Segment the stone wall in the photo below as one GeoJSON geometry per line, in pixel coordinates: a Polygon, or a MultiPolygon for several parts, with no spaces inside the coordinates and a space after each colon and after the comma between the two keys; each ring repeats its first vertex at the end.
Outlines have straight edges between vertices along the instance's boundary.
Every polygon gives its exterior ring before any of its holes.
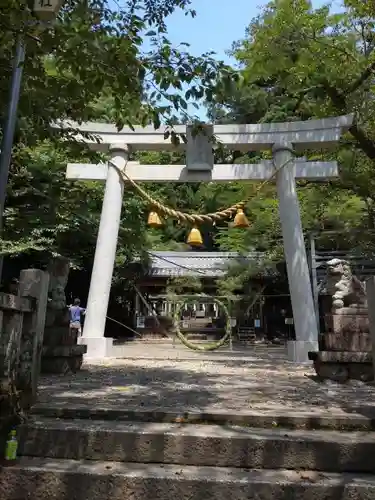
{"type": "Polygon", "coordinates": [[[14,425],[22,416],[27,408],[35,401],[40,370],[48,291],[49,274],[40,270],[31,269],[22,271],[20,275],[18,295],[0,293],[0,450],[10,426],[14,425]]]}

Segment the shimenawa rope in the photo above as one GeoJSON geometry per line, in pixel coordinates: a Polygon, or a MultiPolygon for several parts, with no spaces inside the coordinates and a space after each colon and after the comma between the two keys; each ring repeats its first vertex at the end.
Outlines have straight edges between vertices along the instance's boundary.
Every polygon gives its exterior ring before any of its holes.
{"type": "MultiPolygon", "coordinates": [[[[109,159],[108,163],[115,168],[124,182],[129,182],[143,198],[161,214],[169,216],[184,222],[188,222],[195,225],[206,222],[213,222],[230,218],[239,209],[244,209],[245,205],[253,198],[256,197],[267,184],[276,177],[277,173],[294,160],[294,156],[285,162],[277,169],[273,161],[275,169],[271,176],[262,182],[257,189],[254,195],[249,196],[243,200],[223,210],[212,213],[200,215],[196,214],[190,214],[177,210],[171,208],[161,203],[148,194],[140,185],[128,176],[124,170],[122,170],[109,159]]],[[[177,307],[174,316],[174,323],[177,336],[184,345],[191,349],[206,351],[209,350],[214,350],[225,344],[231,333],[230,320],[227,308],[220,301],[220,304],[224,309],[226,317],[226,331],[222,338],[218,341],[205,345],[197,346],[186,338],[179,328],[179,323],[177,316],[181,306],[177,307]]],[[[256,294],[253,304],[259,298],[262,292],[256,294]]],[[[214,299],[215,303],[219,304],[218,299],[214,299]]],[[[194,299],[199,299],[199,294],[194,299]]],[[[192,295],[189,299],[193,299],[192,295]]]]}
{"type": "Polygon", "coordinates": [[[195,225],[207,222],[212,222],[228,219],[239,209],[243,209],[250,200],[258,195],[267,184],[276,177],[277,173],[292,161],[294,161],[294,157],[288,160],[277,169],[275,165],[275,170],[270,177],[265,180],[260,184],[255,193],[249,196],[243,200],[223,210],[207,214],[200,215],[198,214],[191,214],[173,209],[158,201],[151,196],[136,182],[127,175],[126,171],[121,169],[110,160],[107,162],[115,168],[124,182],[129,182],[143,198],[161,214],[180,220],[178,221],[187,222],[195,225]]]}

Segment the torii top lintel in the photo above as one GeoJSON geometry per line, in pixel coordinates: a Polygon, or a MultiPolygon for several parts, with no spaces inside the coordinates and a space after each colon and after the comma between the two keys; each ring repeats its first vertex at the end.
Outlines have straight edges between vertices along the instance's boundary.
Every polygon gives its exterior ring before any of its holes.
{"type": "MultiPolygon", "coordinates": [[[[343,116],[304,121],[277,123],[232,125],[214,125],[213,130],[217,141],[239,151],[256,151],[270,149],[274,144],[291,143],[297,151],[318,147],[325,148],[332,146],[339,141],[341,134],[349,129],[353,121],[353,114],[343,116]]],[[[94,122],[79,123],[67,121],[52,124],[52,129],[71,129],[76,139],[86,142],[92,149],[106,151],[110,145],[125,144],[136,150],[172,150],[176,148],[169,139],[165,139],[164,135],[165,131],[164,127],[155,130],[152,126],[144,127],[135,126],[133,131],[129,126],[119,131],[114,125],[94,122]],[[81,132],[90,135],[91,137],[82,136],[81,132]]],[[[173,128],[179,134],[186,134],[186,126],[178,125],[173,128]]],[[[184,148],[184,144],[181,144],[180,148],[184,148]]]]}

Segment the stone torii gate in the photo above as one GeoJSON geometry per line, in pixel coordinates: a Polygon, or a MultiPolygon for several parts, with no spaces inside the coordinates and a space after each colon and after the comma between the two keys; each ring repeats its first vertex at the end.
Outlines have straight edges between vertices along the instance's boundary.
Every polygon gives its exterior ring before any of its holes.
{"type": "Polygon", "coordinates": [[[293,157],[294,153],[330,147],[339,141],[341,134],[349,128],[353,119],[352,115],[333,118],[296,122],[247,125],[220,125],[208,126],[218,141],[231,149],[245,152],[267,150],[273,150],[273,161],[264,161],[258,164],[213,165],[212,145],[206,136],[199,135],[192,139],[191,129],[184,126],[175,126],[176,133],[187,134],[188,144],[179,146],[187,149],[187,165],[143,165],[128,161],[130,151],[141,150],[172,150],[176,148],[170,141],[165,139],[163,130],[146,127],[125,128],[119,132],[113,125],[97,123],[87,123],[80,125],[69,122],[54,125],[54,128],[73,128],[90,135],[90,139],[84,138],[79,133],[76,138],[85,142],[93,149],[109,153],[111,161],[107,164],[68,164],[66,178],[73,180],[98,180],[106,183],[88,300],[85,324],[81,342],[87,344],[87,358],[100,358],[111,355],[112,339],[104,337],[104,332],[120,223],[124,184],[117,170],[111,164],[124,171],[132,180],[140,182],[227,182],[257,180],[262,181],[270,177],[277,169],[276,182],[285,255],[296,336],[296,340],[288,343],[288,359],[297,362],[306,362],[308,351],[318,351],[318,330],[300,215],[295,179],[323,180],[339,176],[336,162],[311,162],[293,157]]]}

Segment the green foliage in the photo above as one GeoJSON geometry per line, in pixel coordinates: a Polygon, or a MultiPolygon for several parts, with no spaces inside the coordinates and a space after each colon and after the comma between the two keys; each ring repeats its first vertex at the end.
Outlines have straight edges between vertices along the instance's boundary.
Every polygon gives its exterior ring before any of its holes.
{"type": "MultiPolygon", "coordinates": [[[[374,11],[363,2],[353,0],[344,2],[346,8],[339,14],[332,15],[328,7],[314,9],[308,0],[278,0],[269,2],[250,24],[244,39],[233,44],[232,54],[241,65],[244,84],[238,85],[236,91],[229,96],[215,89],[215,99],[207,106],[210,116],[224,123],[231,122],[245,123],[300,120],[342,114],[355,113],[354,123],[338,150],[330,153],[309,151],[305,153],[310,159],[338,159],[342,179],[324,184],[300,182],[298,191],[304,230],[320,232],[318,244],[326,248],[355,248],[368,251],[375,246],[373,235],[367,231],[374,228],[374,192],[373,177],[375,145],[373,78],[375,64],[374,11]]],[[[275,190],[269,188],[266,193],[249,203],[248,210],[252,226],[246,234],[221,231],[216,238],[219,244],[227,249],[254,246],[259,249],[274,249],[281,242],[275,190]]],[[[250,154],[247,158],[253,162],[258,159],[250,154]]]]}
{"type": "MultiPolygon", "coordinates": [[[[100,158],[79,145],[61,139],[61,135],[52,133],[50,123],[63,118],[78,121],[97,120],[116,123],[117,127],[165,123],[172,141],[177,141],[172,125],[180,114],[186,117],[187,100],[203,99],[220,73],[222,80],[230,79],[230,73],[224,65],[207,54],[197,57],[190,56],[187,45],[181,44],[179,50],[168,41],[165,20],[175,9],[183,9],[187,15],[196,16],[190,6],[190,0],[130,0],[119,6],[108,0],[67,0],[56,22],[49,26],[37,25],[26,0],[16,2],[12,0],[0,11],[0,99],[3,104],[8,100],[12,58],[17,38],[23,39],[26,50],[17,128],[9,181],[5,218],[5,228],[1,249],[5,254],[16,255],[27,252],[63,254],[70,257],[76,265],[90,267],[94,250],[104,186],[93,182],[73,183],[65,181],[66,164],[70,161],[98,161],[100,158]],[[182,84],[187,84],[187,90],[182,89],[182,84]]],[[[124,199],[123,216],[116,267],[121,268],[135,255],[153,242],[145,227],[146,207],[137,194],[128,191],[124,199]]],[[[165,200],[173,191],[173,187],[166,187],[160,194],[165,200]]],[[[2,105],[0,117],[4,123],[7,108],[2,105]]],[[[171,154],[172,161],[179,155],[171,154]]]]}
{"type": "Polygon", "coordinates": [[[375,67],[374,50],[374,19],[358,8],[362,2],[346,2],[347,9],[339,14],[331,14],[328,7],[313,9],[310,2],[305,0],[290,1],[283,0],[275,2],[270,2],[259,16],[249,25],[247,38],[234,45],[234,55],[245,65],[244,76],[248,82],[265,91],[278,92],[281,97],[270,112],[274,114],[281,104],[297,116],[326,116],[351,113],[355,113],[355,122],[351,130],[355,146],[366,154],[370,159],[375,159],[375,147],[372,123],[374,114],[372,75],[375,67]]]}
{"type": "MultiPolygon", "coordinates": [[[[205,101],[211,118],[220,123],[254,123],[301,120],[331,115],[355,113],[355,123],[337,150],[327,153],[318,150],[306,152],[310,159],[338,159],[342,175],[340,180],[324,183],[299,182],[298,191],[304,230],[320,232],[319,245],[325,248],[354,248],[373,253],[375,242],[371,230],[375,229],[375,187],[372,173],[375,159],[374,99],[373,74],[375,67],[374,13],[366,3],[354,0],[345,2],[345,10],[333,16],[327,7],[315,9],[305,0],[279,0],[270,2],[250,24],[245,38],[233,45],[232,53],[242,68],[239,75],[215,60],[213,53],[192,58],[187,46],[173,47],[168,39],[165,18],[175,9],[184,9],[187,15],[195,15],[188,0],[129,0],[122,9],[105,0],[68,0],[56,24],[35,35],[29,23],[31,15],[23,3],[11,0],[0,12],[0,102],[7,102],[11,69],[10,64],[16,35],[24,33],[27,51],[18,125],[8,193],[3,251],[11,255],[29,251],[69,255],[77,266],[91,267],[104,187],[95,183],[69,183],[64,178],[65,164],[70,161],[98,161],[99,157],[67,141],[58,143],[48,127],[51,121],[60,119],[97,120],[124,125],[165,124],[166,136],[175,144],[185,139],[174,134],[173,124],[188,121],[187,102],[205,101]]],[[[201,227],[206,250],[236,251],[244,255],[251,251],[264,251],[263,267],[282,259],[282,239],[275,188],[270,184],[257,195],[258,184],[251,182],[223,184],[147,184],[146,188],[154,198],[174,208],[191,213],[206,213],[220,210],[252,195],[246,209],[251,225],[247,231],[230,228],[231,221],[201,227]]],[[[122,289],[131,283],[125,267],[135,254],[144,256],[149,248],[161,250],[187,250],[186,238],[190,228],[168,218],[161,230],[149,230],[145,224],[148,208],[135,191],[128,188],[124,197],[123,218],[119,239],[115,283],[122,289]]],[[[259,272],[258,264],[244,269],[232,269],[226,280],[219,281],[220,293],[232,294],[244,285],[249,273],[256,276],[259,272]]],[[[133,158],[145,164],[185,164],[184,154],[177,150],[173,152],[137,152],[133,158]]],[[[271,154],[243,153],[216,147],[215,156],[217,163],[255,163],[271,154]]],[[[169,284],[182,290],[183,283],[169,284]]]]}
{"type": "Polygon", "coordinates": [[[48,134],[51,121],[65,118],[80,121],[96,119],[104,117],[116,123],[120,129],[123,125],[146,124],[152,122],[157,126],[164,120],[173,120],[176,113],[181,112],[186,114],[187,100],[204,98],[214,79],[221,73],[223,80],[230,80],[231,74],[223,64],[214,60],[211,54],[204,54],[200,57],[193,57],[185,50],[173,47],[166,34],[165,18],[176,9],[184,9],[186,14],[195,15],[189,8],[190,0],[163,0],[156,2],[145,0],[130,0],[121,7],[107,0],[91,0],[85,3],[78,0],[67,1],[56,23],[35,33],[35,21],[26,0],[19,2],[11,2],[9,7],[0,13],[0,40],[2,48],[0,55],[0,68],[4,68],[0,77],[0,100],[7,103],[11,55],[17,33],[22,35],[25,41],[27,55],[24,68],[23,89],[20,105],[21,130],[29,139],[43,137],[48,134]],[[183,83],[189,84],[188,90],[182,92],[183,83]]]}
{"type": "Polygon", "coordinates": [[[185,294],[197,294],[201,292],[203,287],[202,282],[198,277],[190,276],[180,276],[182,277],[169,278],[166,289],[167,295],[173,297],[185,294]]]}

